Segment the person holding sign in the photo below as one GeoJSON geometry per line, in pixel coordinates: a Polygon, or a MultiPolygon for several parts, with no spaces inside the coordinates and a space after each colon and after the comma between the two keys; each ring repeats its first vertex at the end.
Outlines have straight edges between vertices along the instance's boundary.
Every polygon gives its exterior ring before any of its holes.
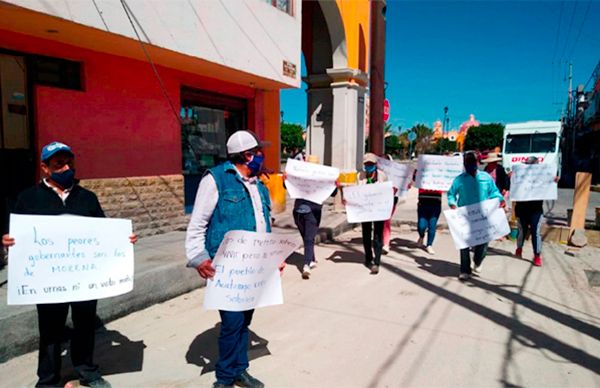
{"type": "MultiPolygon", "coordinates": [[[[304,198],[296,198],[294,204],[293,215],[294,221],[303,239],[304,247],[304,263],[302,271],[302,279],[309,279],[311,274],[311,270],[315,268],[317,264],[314,252],[315,238],[317,234],[320,224],[323,204],[314,202],[304,198]]],[[[310,163],[319,164],[319,158],[315,155],[308,155],[306,161],[310,163]]],[[[330,196],[334,197],[337,193],[337,187],[339,187],[339,181],[336,179],[336,186],[330,196]]],[[[283,174],[284,183],[284,187],[286,187],[287,172],[283,174]]]]}
{"type": "MultiPolygon", "coordinates": [[[[365,252],[365,267],[370,268],[371,274],[378,274],[383,245],[383,235],[384,221],[376,221],[372,222],[361,222],[363,244],[365,252]]],[[[358,178],[358,185],[369,184],[388,181],[385,173],[377,168],[377,156],[372,153],[366,153],[363,158],[364,171],[360,172],[358,178]]]]}
{"type": "MultiPolygon", "coordinates": [[[[434,255],[435,252],[432,246],[435,238],[437,224],[441,211],[442,191],[438,190],[431,190],[418,188],[418,195],[417,214],[418,218],[417,229],[419,237],[416,243],[418,247],[423,247],[429,255],[434,255]],[[424,246],[425,233],[427,230],[427,242],[424,246]]],[[[415,171],[415,176],[416,178],[417,171],[415,171]]]]}
{"type": "MultiPolygon", "coordinates": [[[[56,386],[61,382],[61,344],[67,315],[70,307],[74,327],[70,350],[72,363],[82,385],[98,388],[107,388],[111,385],[102,378],[98,366],[94,364],[93,359],[95,340],[95,329],[97,300],[75,302],[38,304],[37,308],[40,339],[39,340],[38,367],[37,372],[38,378],[37,387],[56,386]]],[[[60,216],[66,214],[91,217],[105,217],[99,201],[94,193],[80,186],[75,178],[74,155],[70,147],[61,142],[53,142],[42,147],[40,168],[42,179],[39,184],[24,191],[18,197],[13,212],[18,214],[60,216]]],[[[7,234],[2,237],[2,244],[7,248],[19,242],[7,234]]],[[[129,237],[131,243],[137,242],[137,236],[134,234],[129,237]]]]}
{"type": "MultiPolygon", "coordinates": [[[[467,152],[464,157],[464,165],[465,171],[455,178],[447,194],[449,207],[452,209],[459,207],[470,205],[494,198],[498,198],[501,207],[505,207],[505,202],[494,181],[488,173],[478,170],[478,162],[476,154],[472,152],[467,152]]],[[[459,280],[466,280],[470,278],[472,271],[471,267],[470,248],[465,248],[460,250],[460,269],[459,280]]],[[[486,254],[488,243],[473,246],[474,254],[473,260],[474,264],[473,272],[479,273],[486,254]]]]}
{"type": "MultiPolygon", "coordinates": [[[[522,258],[522,251],[528,231],[531,231],[531,238],[534,256],[533,263],[536,266],[542,266],[542,260],[541,254],[542,246],[541,230],[543,213],[543,200],[534,200],[530,201],[519,201],[515,202],[514,210],[518,221],[518,225],[517,246],[515,256],[522,258]]],[[[530,165],[536,164],[539,162],[537,157],[531,156],[523,163],[530,165]]],[[[558,182],[559,178],[557,175],[554,180],[558,182]]]]}
{"type": "MultiPolygon", "coordinates": [[[[228,160],[206,172],[199,185],[191,218],[187,229],[185,246],[188,261],[187,267],[196,269],[202,278],[214,278],[215,268],[211,263],[227,231],[240,230],[260,232],[271,232],[269,191],[257,177],[261,170],[264,157],[259,143],[254,135],[250,131],[241,130],[232,134],[227,141],[228,160]]],[[[230,311],[219,310],[221,321],[221,329],[218,340],[219,358],[215,367],[216,377],[215,388],[238,386],[258,388],[265,385],[249,374],[248,347],[249,326],[251,322],[254,310],[230,311]]]]}

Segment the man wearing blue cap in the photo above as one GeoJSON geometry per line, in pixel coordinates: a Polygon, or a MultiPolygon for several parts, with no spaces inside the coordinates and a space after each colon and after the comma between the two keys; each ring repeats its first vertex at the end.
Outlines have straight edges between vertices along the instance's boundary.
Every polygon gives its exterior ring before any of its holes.
{"type": "MultiPolygon", "coordinates": [[[[39,379],[35,387],[55,387],[61,383],[61,341],[66,319],[70,306],[74,328],[71,343],[71,359],[82,385],[98,388],[107,388],[111,385],[102,378],[98,366],[93,363],[93,356],[95,340],[95,324],[97,300],[75,302],[42,304],[37,305],[40,340],[37,375],[39,379]]],[[[94,193],[80,186],[75,178],[74,155],[70,147],[60,142],[53,142],[42,148],[40,169],[43,178],[39,184],[22,192],[19,196],[12,212],[18,214],[43,215],[58,215],[67,214],[92,217],[105,217],[99,201],[94,193]]],[[[2,238],[2,243],[7,248],[15,244],[15,239],[6,233],[2,238]]],[[[138,240],[135,234],[129,237],[132,244],[138,240]]]]}

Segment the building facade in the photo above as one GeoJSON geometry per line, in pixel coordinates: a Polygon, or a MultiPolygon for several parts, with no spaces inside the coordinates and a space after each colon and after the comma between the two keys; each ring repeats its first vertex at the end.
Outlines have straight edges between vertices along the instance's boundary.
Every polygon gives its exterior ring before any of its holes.
{"type": "Polygon", "coordinates": [[[351,1],[251,0],[188,1],[100,0],[87,2],[28,0],[0,0],[0,74],[1,124],[0,161],[11,168],[3,170],[0,210],[6,230],[9,208],[17,193],[39,178],[39,149],[54,139],[69,144],[75,150],[77,175],[84,185],[97,192],[108,216],[130,218],[141,236],[184,228],[202,172],[226,158],[225,140],[236,129],[250,129],[271,145],[266,148],[266,166],[275,171],[279,170],[280,134],[279,89],[300,87],[301,57],[303,50],[309,70],[309,116],[320,124],[309,131],[310,143],[326,163],[342,167],[354,165],[362,150],[361,143],[368,50],[368,0],[351,1]],[[340,146],[352,150],[350,159],[340,146]]]}

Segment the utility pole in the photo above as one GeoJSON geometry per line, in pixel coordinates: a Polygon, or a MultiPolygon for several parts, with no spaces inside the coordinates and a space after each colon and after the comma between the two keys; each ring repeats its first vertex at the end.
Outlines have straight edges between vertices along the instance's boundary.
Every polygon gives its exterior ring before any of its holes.
{"type": "Polygon", "coordinates": [[[567,113],[567,117],[570,118],[571,117],[572,101],[572,63],[569,63],[569,67],[568,86],[568,100],[567,113]]]}
{"type": "Polygon", "coordinates": [[[369,143],[370,151],[378,155],[382,155],[384,151],[384,134],[383,111],[385,89],[385,52],[386,30],[386,0],[371,0],[371,41],[370,82],[370,124],[369,143]]]}
{"type": "Polygon", "coordinates": [[[444,119],[442,129],[442,133],[445,134],[448,130],[448,115],[447,117],[448,111],[448,106],[444,107],[444,119]]]}

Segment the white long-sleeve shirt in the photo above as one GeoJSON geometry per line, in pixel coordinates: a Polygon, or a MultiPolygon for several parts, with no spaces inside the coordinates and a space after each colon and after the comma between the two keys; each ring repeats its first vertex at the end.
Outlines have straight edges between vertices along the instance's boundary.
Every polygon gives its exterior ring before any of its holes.
{"type": "MultiPolygon", "coordinates": [[[[201,263],[205,260],[210,259],[208,252],[205,247],[207,228],[213,213],[217,205],[219,197],[219,193],[214,178],[211,174],[206,174],[202,179],[199,185],[195,200],[191,218],[187,229],[185,245],[187,258],[188,262],[187,266],[196,268],[201,263]]],[[[243,183],[250,194],[256,222],[256,232],[266,232],[267,228],[261,199],[257,184],[258,178],[245,178],[240,174],[243,183]]]]}

